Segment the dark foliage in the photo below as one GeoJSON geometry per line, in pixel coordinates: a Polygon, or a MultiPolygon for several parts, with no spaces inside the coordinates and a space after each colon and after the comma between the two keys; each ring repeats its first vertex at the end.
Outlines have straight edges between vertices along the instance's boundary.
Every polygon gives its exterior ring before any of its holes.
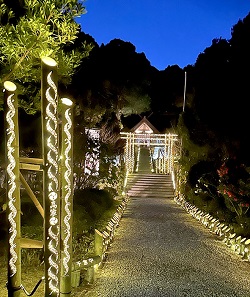
{"type": "Polygon", "coordinates": [[[79,190],[75,191],[74,196],[74,207],[75,211],[77,209],[79,205],[84,207],[86,213],[90,216],[92,220],[97,220],[101,218],[105,211],[111,208],[114,204],[114,200],[112,196],[108,191],[95,189],[82,189],[84,190],[79,190]]]}
{"type": "Polygon", "coordinates": [[[247,154],[249,147],[248,135],[247,130],[249,126],[248,106],[249,88],[249,79],[247,75],[250,63],[249,52],[250,48],[249,44],[250,28],[250,13],[245,18],[237,23],[232,30],[232,37],[230,40],[220,39],[214,39],[211,46],[207,48],[198,57],[193,69],[190,73],[194,91],[194,100],[189,114],[193,113],[194,119],[190,129],[192,139],[202,141],[202,137],[205,141],[214,142],[215,147],[224,147],[232,157],[236,157],[246,164],[250,164],[249,154],[247,154]],[[204,132],[204,137],[201,136],[204,132]]]}

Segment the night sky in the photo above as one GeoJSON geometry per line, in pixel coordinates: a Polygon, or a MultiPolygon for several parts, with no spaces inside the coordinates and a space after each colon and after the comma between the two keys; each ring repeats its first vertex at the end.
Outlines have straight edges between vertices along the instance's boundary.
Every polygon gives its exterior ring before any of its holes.
{"type": "Polygon", "coordinates": [[[108,43],[113,39],[117,38],[130,42],[135,46],[138,53],[144,52],[151,65],[155,67],[159,70],[163,70],[169,65],[178,65],[182,68],[190,64],[194,64],[199,54],[206,48],[210,46],[214,38],[220,38],[230,39],[232,27],[241,19],[242,20],[250,11],[250,0],[159,0],[155,1],[143,0],[110,0],[106,1],[100,0],[87,0],[83,2],[88,12],[76,20],[81,26],[82,31],[92,36],[99,45],[108,43]]]}

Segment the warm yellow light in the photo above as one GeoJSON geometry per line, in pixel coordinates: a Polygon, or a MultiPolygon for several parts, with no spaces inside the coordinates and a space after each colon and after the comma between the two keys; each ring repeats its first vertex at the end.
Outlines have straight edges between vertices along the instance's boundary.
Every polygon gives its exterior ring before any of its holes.
{"type": "Polygon", "coordinates": [[[13,98],[14,94],[7,97],[7,105],[9,109],[6,115],[6,119],[9,127],[7,130],[7,160],[8,158],[7,172],[9,177],[8,184],[9,182],[8,199],[9,213],[8,218],[10,225],[9,232],[11,235],[9,239],[10,251],[10,257],[9,264],[11,271],[11,277],[16,274],[17,270],[16,266],[17,256],[15,240],[17,235],[17,228],[15,218],[17,214],[17,210],[14,204],[16,198],[13,195],[14,192],[17,186],[16,183],[16,177],[13,171],[16,166],[16,161],[13,155],[15,148],[13,147],[13,143],[16,137],[14,127],[15,129],[13,118],[15,114],[15,108],[13,104],[13,98]]]}
{"type": "Polygon", "coordinates": [[[42,62],[46,64],[46,65],[54,67],[57,66],[57,62],[53,59],[49,57],[44,57],[40,60],[44,61],[42,62]]]}
{"type": "MultiPolygon", "coordinates": [[[[49,86],[46,91],[45,95],[48,103],[46,107],[46,127],[48,135],[47,144],[48,150],[47,154],[48,166],[48,170],[47,172],[49,180],[48,189],[48,196],[50,203],[50,207],[49,218],[50,226],[48,229],[48,248],[50,252],[48,273],[49,277],[49,286],[52,291],[59,295],[59,282],[58,277],[59,271],[59,267],[58,263],[59,257],[57,250],[59,243],[60,228],[59,227],[59,219],[58,198],[59,200],[58,193],[59,182],[58,179],[58,162],[59,158],[58,151],[58,140],[57,129],[58,125],[57,116],[57,87],[54,82],[52,78],[52,70],[47,77],[47,81],[49,86]]],[[[43,58],[43,62],[48,65],[52,66],[56,66],[56,62],[52,59],[48,57],[43,58]]]]}
{"type": "Polygon", "coordinates": [[[61,98],[61,102],[67,106],[72,106],[73,105],[73,101],[71,99],[67,98],[61,98]]]}
{"type": "MultiPolygon", "coordinates": [[[[70,220],[72,215],[71,214],[70,208],[71,204],[70,199],[72,193],[71,184],[71,180],[70,178],[72,174],[71,164],[70,166],[71,160],[70,153],[72,149],[71,141],[72,139],[71,135],[70,130],[72,126],[71,114],[71,110],[69,107],[65,112],[64,117],[65,115],[66,122],[63,128],[66,136],[65,138],[66,148],[64,152],[65,164],[66,170],[64,174],[64,179],[66,183],[65,188],[65,193],[66,191],[65,197],[63,197],[65,201],[65,209],[66,215],[63,219],[65,226],[66,226],[65,231],[66,235],[64,239],[64,243],[63,248],[65,256],[63,259],[64,273],[66,276],[69,272],[69,267],[70,255],[69,250],[70,248],[69,243],[71,231],[70,220]]],[[[68,98],[64,98],[62,99],[66,99],[68,98]]]]}
{"type": "Polygon", "coordinates": [[[4,88],[9,91],[12,92],[14,92],[15,91],[17,87],[16,86],[13,82],[7,81],[5,81],[4,84],[4,88]]]}
{"type": "Polygon", "coordinates": [[[138,171],[139,166],[140,154],[140,145],[138,148],[137,160],[136,171],[137,173],[138,171]]]}
{"type": "Polygon", "coordinates": [[[176,190],[176,188],[175,175],[173,171],[172,170],[172,175],[171,173],[173,185],[174,190],[176,190]]]}

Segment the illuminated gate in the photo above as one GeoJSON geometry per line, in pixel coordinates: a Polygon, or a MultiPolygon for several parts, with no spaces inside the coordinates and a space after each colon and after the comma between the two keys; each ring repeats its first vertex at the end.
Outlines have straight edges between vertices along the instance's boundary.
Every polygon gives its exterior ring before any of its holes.
{"type": "Polygon", "coordinates": [[[126,140],[126,144],[125,148],[124,157],[125,165],[128,172],[129,173],[137,172],[140,156],[141,147],[146,147],[149,151],[150,162],[152,165],[151,171],[160,174],[169,174],[173,172],[174,166],[174,162],[178,157],[180,153],[180,141],[177,134],[169,133],[162,134],[158,132],[156,128],[144,117],[131,131],[133,132],[121,132],[121,138],[126,140]]]}

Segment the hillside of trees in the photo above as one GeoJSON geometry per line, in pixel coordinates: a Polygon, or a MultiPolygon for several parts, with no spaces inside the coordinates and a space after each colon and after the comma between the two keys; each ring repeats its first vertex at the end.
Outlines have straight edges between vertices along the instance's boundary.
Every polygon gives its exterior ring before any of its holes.
{"type": "Polygon", "coordinates": [[[188,84],[193,88],[188,96],[187,105],[184,113],[180,115],[178,126],[179,133],[183,140],[183,157],[181,161],[183,165],[183,172],[188,172],[183,190],[193,203],[213,214],[221,220],[229,222],[235,226],[237,232],[250,235],[249,211],[250,199],[250,182],[249,175],[250,165],[248,131],[249,126],[248,105],[249,98],[248,89],[250,58],[248,54],[250,47],[250,13],[232,27],[230,40],[220,39],[214,39],[211,46],[207,48],[198,56],[195,65],[185,67],[188,74],[188,84]]]}

